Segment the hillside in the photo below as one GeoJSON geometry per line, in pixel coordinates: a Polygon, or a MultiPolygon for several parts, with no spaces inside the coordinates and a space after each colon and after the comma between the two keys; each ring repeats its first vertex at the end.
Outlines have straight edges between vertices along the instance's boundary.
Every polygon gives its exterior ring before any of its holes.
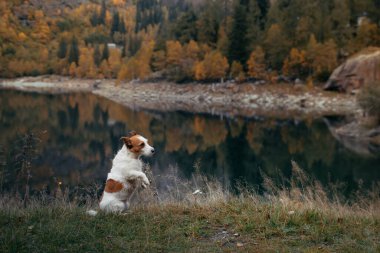
{"type": "Polygon", "coordinates": [[[380,3],[372,0],[334,1],[313,0],[306,4],[302,1],[237,0],[233,1],[138,0],[86,1],[56,0],[43,1],[39,0],[22,1],[18,0],[8,1],[0,0],[0,76],[9,78],[28,75],[56,74],[82,78],[116,78],[121,81],[136,79],[167,79],[178,82],[193,80],[204,81],[215,81],[224,78],[233,78],[240,82],[247,80],[259,80],[276,81],[279,75],[289,81],[297,78],[324,81],[336,66],[347,57],[365,47],[380,45],[379,15],[380,3]]]}

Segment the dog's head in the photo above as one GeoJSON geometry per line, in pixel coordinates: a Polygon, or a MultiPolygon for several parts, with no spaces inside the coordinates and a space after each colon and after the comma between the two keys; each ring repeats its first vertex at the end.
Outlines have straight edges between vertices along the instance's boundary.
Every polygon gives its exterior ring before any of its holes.
{"type": "Polygon", "coordinates": [[[129,151],[133,153],[138,156],[144,155],[145,156],[151,156],[153,155],[155,151],[153,147],[148,144],[148,140],[142,136],[137,134],[135,131],[131,131],[128,135],[129,136],[121,137],[121,138],[129,151]]]}

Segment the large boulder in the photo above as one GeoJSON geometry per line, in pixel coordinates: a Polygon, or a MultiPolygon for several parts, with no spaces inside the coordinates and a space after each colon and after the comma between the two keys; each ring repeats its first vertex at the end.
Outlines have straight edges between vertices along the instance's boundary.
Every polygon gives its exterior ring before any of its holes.
{"type": "Polygon", "coordinates": [[[365,49],[349,58],[344,63],[334,70],[326,84],[324,88],[327,90],[334,90],[345,91],[350,92],[354,90],[359,89],[366,84],[374,83],[374,81],[380,81],[380,48],[375,47],[371,47],[365,49]]]}

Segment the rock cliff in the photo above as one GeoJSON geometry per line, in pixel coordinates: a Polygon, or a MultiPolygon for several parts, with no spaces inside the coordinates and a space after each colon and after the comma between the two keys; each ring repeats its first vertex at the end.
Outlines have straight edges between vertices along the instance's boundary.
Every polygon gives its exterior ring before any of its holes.
{"type": "Polygon", "coordinates": [[[345,92],[351,92],[354,90],[360,89],[363,85],[372,83],[375,81],[380,81],[380,48],[373,47],[367,48],[356,54],[351,57],[340,66],[334,70],[324,88],[328,90],[337,90],[345,92]]]}

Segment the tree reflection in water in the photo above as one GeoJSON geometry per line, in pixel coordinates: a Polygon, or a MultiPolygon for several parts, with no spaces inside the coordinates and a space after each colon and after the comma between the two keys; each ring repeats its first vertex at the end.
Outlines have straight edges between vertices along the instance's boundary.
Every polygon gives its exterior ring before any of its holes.
{"type": "MultiPolygon", "coordinates": [[[[14,144],[21,135],[29,131],[47,131],[43,137],[38,158],[34,161],[31,184],[34,189],[39,190],[55,183],[53,178],[58,178],[66,185],[85,185],[96,181],[102,183],[110,168],[112,158],[122,144],[118,139],[129,130],[136,130],[148,138],[158,151],[155,157],[148,160],[157,176],[172,172],[170,166],[177,166],[182,177],[190,177],[194,171],[194,164],[199,160],[201,171],[220,180],[226,186],[233,186],[237,180],[242,180],[257,188],[262,181],[261,172],[280,181],[280,176],[289,177],[291,172],[290,160],[295,160],[304,169],[323,183],[341,181],[347,183],[346,191],[350,193],[361,179],[367,185],[380,179],[380,155],[364,156],[353,152],[345,148],[332,136],[323,120],[307,120],[249,119],[245,118],[225,119],[209,115],[203,115],[180,112],[172,113],[162,113],[151,111],[134,111],[106,99],[89,94],[78,93],[72,94],[48,95],[2,90],[0,94],[0,144],[4,150],[7,170],[12,170],[12,150],[14,144]]],[[[9,178],[5,185],[9,188],[14,182],[15,178],[9,178]]]]}

